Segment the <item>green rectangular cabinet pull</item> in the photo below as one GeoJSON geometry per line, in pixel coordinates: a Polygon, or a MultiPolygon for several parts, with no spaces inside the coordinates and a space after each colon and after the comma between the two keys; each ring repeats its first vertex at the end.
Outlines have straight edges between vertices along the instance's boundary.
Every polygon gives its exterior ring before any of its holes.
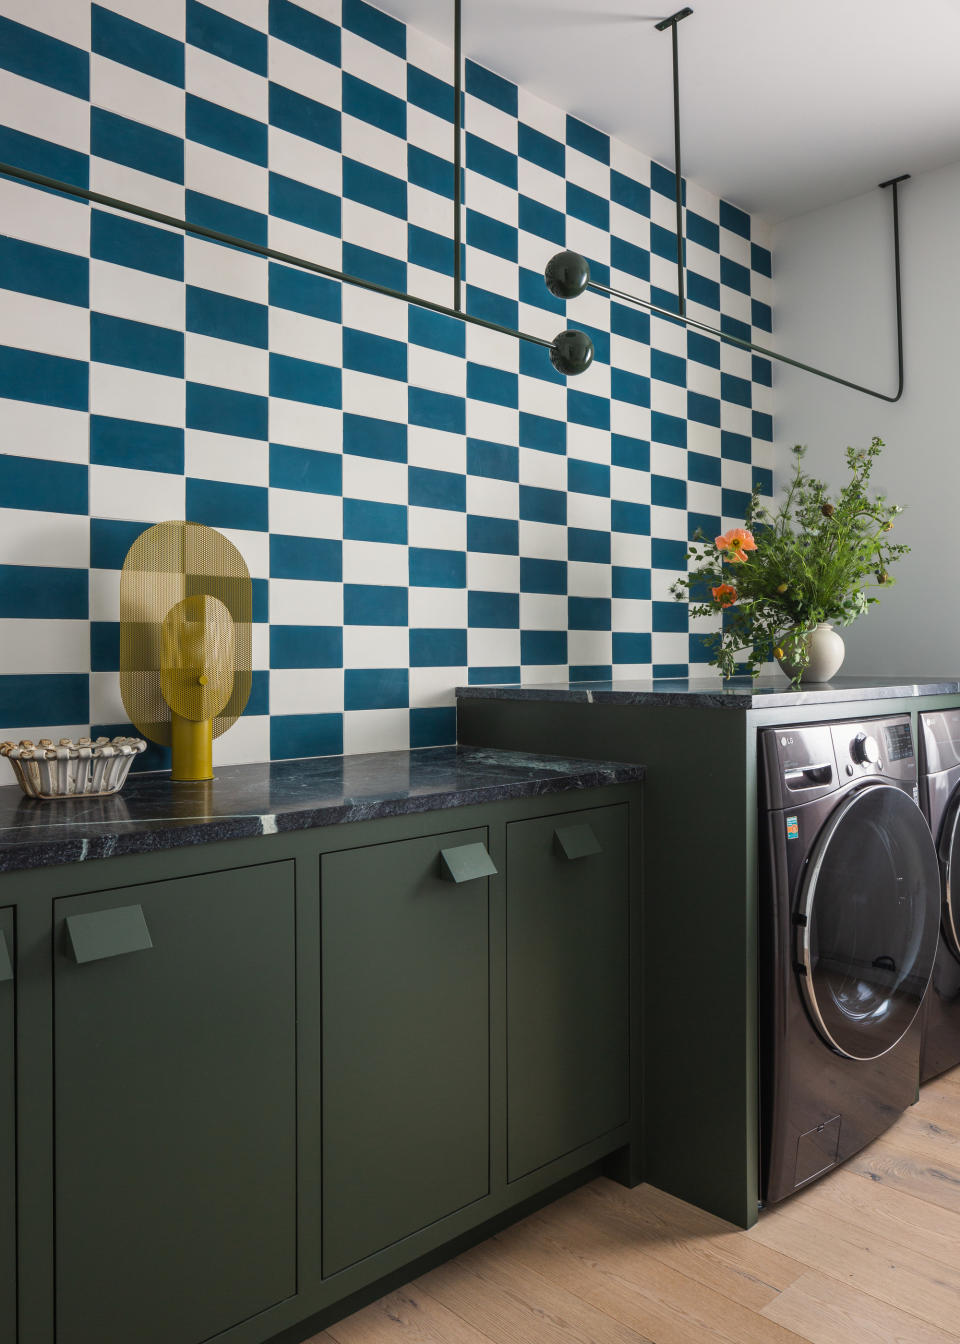
{"type": "Polygon", "coordinates": [[[567,860],[574,860],[602,853],[602,848],[589,824],[584,823],[558,827],[554,831],[556,845],[567,860]]]}
{"type": "Polygon", "coordinates": [[[69,916],[65,920],[69,946],[74,960],[80,964],[152,948],[153,944],[141,906],[137,904],[106,910],[69,916]]]}
{"type": "Polygon", "coordinates": [[[478,842],[444,849],[440,851],[441,873],[445,879],[457,884],[497,874],[497,870],[483,842],[478,842]]]}
{"type": "Polygon", "coordinates": [[[4,931],[0,930],[0,983],[13,980],[13,969],[4,931]]]}

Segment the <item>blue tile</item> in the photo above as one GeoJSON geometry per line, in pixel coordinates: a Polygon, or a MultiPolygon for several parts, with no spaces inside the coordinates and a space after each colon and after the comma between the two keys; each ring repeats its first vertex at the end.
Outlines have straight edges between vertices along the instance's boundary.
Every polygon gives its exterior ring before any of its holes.
{"type": "Polygon", "coordinates": [[[342,404],[342,376],[340,368],[271,352],[269,359],[269,384],[271,396],[314,405],[339,409],[342,404]]]}
{"type": "Polygon", "coordinates": [[[84,724],[90,722],[89,693],[89,674],[0,674],[0,719],[8,728],[33,726],[42,722],[61,725],[84,724]]]}
{"type": "Polygon", "coordinates": [[[676,232],[656,224],[651,224],[650,231],[650,253],[675,264],[677,253],[676,232]]]}
{"type": "Polygon", "coordinates": [[[714,653],[706,643],[707,635],[699,633],[690,633],[688,647],[688,658],[691,663],[702,664],[709,664],[714,653]]]}
{"type": "Polygon", "coordinates": [[[488,517],[481,515],[467,515],[467,551],[497,554],[519,555],[519,526],[517,520],[488,517]]]}
{"type": "Polygon", "coordinates": [[[650,570],[645,568],[616,565],[612,567],[611,584],[612,597],[636,600],[648,600],[651,595],[651,579],[650,570]]]}
{"type": "Polygon", "coordinates": [[[611,333],[629,338],[647,346],[650,342],[650,315],[636,308],[614,302],[611,305],[611,333]]]}
{"type": "Polygon", "coordinates": [[[84,411],[88,408],[89,369],[86,362],[74,359],[0,346],[0,386],[9,391],[15,391],[17,400],[84,411]]]}
{"type": "Polygon", "coordinates": [[[264,578],[253,577],[251,581],[252,587],[252,618],[254,623],[265,624],[269,622],[269,581],[264,578]]]}
{"type": "Polygon", "coordinates": [[[727,373],[721,373],[721,397],[724,401],[750,408],[752,404],[752,386],[750,380],[727,373]]]}
{"type": "Polygon", "coordinates": [[[687,297],[690,303],[695,303],[718,312],[720,307],[720,288],[718,283],[688,269],[687,274],[687,297]]]}
{"type": "Polygon", "coordinates": [[[256,395],[188,381],[186,388],[186,428],[264,440],[268,440],[268,398],[256,395]]]}
{"type": "Polygon", "coordinates": [[[400,58],[406,58],[406,25],[363,0],[343,0],[342,9],[343,27],[400,58]]]}
{"type": "Polygon", "coordinates": [[[467,130],[465,141],[465,161],[468,169],[499,183],[516,191],[518,180],[517,155],[467,130]]]}
{"type": "Polygon", "coordinates": [[[270,558],[270,574],[272,578],[310,580],[325,582],[339,582],[342,578],[342,544],[339,540],[294,536],[277,533],[272,533],[269,540],[270,558]]]}
{"type": "Polygon", "coordinates": [[[456,742],[456,708],[452,706],[432,706],[411,709],[410,720],[410,745],[413,749],[449,745],[456,742]]]}
{"type": "Polygon", "coordinates": [[[189,93],[186,97],[186,137],[190,140],[262,167],[266,167],[268,130],[267,125],[210,101],[189,93]]]}
{"type": "Polygon", "coordinates": [[[524,485],[519,486],[519,517],[523,520],[562,525],[567,522],[567,497],[564,491],[524,485]]]}
{"type": "Polygon", "coordinates": [[[347,454],[397,462],[407,462],[407,424],[347,413],[343,419],[343,451],[347,454]]]}
{"type": "Polygon", "coordinates": [[[608,498],[610,494],[610,467],[604,464],[576,459],[568,459],[567,487],[568,491],[608,498]]]}
{"type": "Polygon", "coordinates": [[[569,678],[570,682],[581,681],[609,680],[612,676],[612,665],[606,664],[591,664],[587,665],[571,665],[569,669],[569,678]]]}
{"type": "Polygon", "coordinates": [[[407,278],[406,263],[347,242],[343,244],[343,268],[346,274],[352,275],[401,292],[406,292],[407,278]]]}
{"type": "Polygon", "coordinates": [[[242,712],[244,716],[265,715],[269,714],[269,672],[265,670],[253,670],[251,677],[251,688],[247,703],[242,712]]]}
{"type": "Polygon", "coordinates": [[[400,544],[407,544],[407,507],[400,505],[345,498],[343,505],[343,534],[345,539],[400,544]]]}
{"type": "Polygon", "coordinates": [[[520,592],[566,595],[567,590],[567,565],[565,561],[534,558],[520,558],[520,592]]]}
{"type": "Polygon", "coordinates": [[[518,146],[519,156],[546,170],[563,177],[565,173],[565,145],[520,121],[518,131],[518,146]]]}
{"type": "Polygon", "coordinates": [[[13,238],[0,236],[0,289],[12,290],[75,306],[87,307],[89,303],[89,264],[84,257],[13,238]]]}
{"type": "Polygon", "coordinates": [[[771,497],[773,493],[773,474],[771,469],[756,467],[753,468],[753,479],[754,485],[758,487],[764,496],[771,497]]]}
{"type": "Polygon", "coordinates": [[[272,715],[270,721],[270,750],[272,759],[292,759],[305,757],[341,755],[343,751],[343,736],[342,713],[322,713],[314,714],[272,715]]]}
{"type": "Polygon", "coordinates": [[[650,445],[648,441],[634,438],[626,435],[614,434],[611,441],[611,461],[613,465],[640,471],[648,471],[650,464],[650,445]]]}
{"type": "Polygon", "coordinates": [[[650,187],[614,170],[611,173],[611,201],[647,218],[650,214],[650,187]]]}
{"type": "Polygon", "coordinates": [[[48,141],[5,126],[0,126],[0,161],[22,167],[65,183],[86,189],[89,185],[89,156],[48,141]]]}
{"type": "Polygon", "coordinates": [[[407,100],[410,104],[450,122],[454,120],[454,92],[452,84],[433,75],[412,64],[407,65],[407,100]]]}
{"type": "Polygon", "coordinates": [[[686,361],[680,357],[661,350],[653,349],[650,356],[651,364],[651,377],[655,380],[682,387],[686,387],[686,361]]]}
{"type": "Polygon", "coordinates": [[[663,475],[653,474],[651,478],[651,503],[656,506],[680,509],[685,509],[687,503],[686,484],[684,480],[663,475]]]}
{"type": "MultiPolygon", "coordinates": [[[[546,286],[543,273],[519,266],[519,301],[555,314],[560,318],[564,318],[566,311],[566,302],[552,295],[546,286]]],[[[555,374],[545,352],[525,343],[520,346],[521,359],[525,355],[533,356],[555,374]]],[[[521,217],[521,229],[524,222],[521,217]]],[[[557,380],[562,376],[556,374],[557,380]]],[[[561,214],[560,219],[565,219],[561,214]]]]}
{"type": "Polygon", "coordinates": [[[344,624],[349,625],[378,626],[405,626],[408,621],[408,589],[404,587],[366,584],[344,584],[344,624]]]}
{"type": "Polygon", "coordinates": [[[722,199],[720,205],[720,223],[722,227],[729,229],[745,239],[750,240],[750,216],[722,199]]]}
{"type": "Polygon", "coordinates": [[[653,601],[652,606],[652,628],[654,632],[663,632],[686,633],[688,628],[688,609],[679,602],[673,602],[653,601]]]}
{"type": "Polygon", "coordinates": [[[689,420],[715,427],[719,427],[721,422],[721,406],[720,399],[691,391],[688,391],[687,399],[689,420]]]}
{"type": "Polygon", "coordinates": [[[338,282],[272,261],[269,267],[269,305],[336,323],[340,322],[342,307],[341,301],[342,287],[338,282]]]}
{"type": "Polygon", "coordinates": [[[461,474],[426,468],[410,467],[408,475],[408,497],[410,506],[466,512],[466,477],[461,474]]]}
{"type": "Polygon", "coordinates": [[[518,228],[469,208],[466,212],[466,239],[468,245],[515,263],[518,257],[518,228]]]}
{"type": "Polygon", "coordinates": [[[92,518],[90,522],[90,561],[92,569],[121,569],[129,549],[137,539],[150,525],[150,523],[92,518]]]}
{"type": "Polygon", "coordinates": [[[749,463],[751,459],[751,442],[749,436],[724,430],[721,433],[721,457],[726,459],[749,463]]]}
{"type": "Polygon", "coordinates": [[[751,304],[751,319],[754,326],[767,333],[772,332],[772,310],[769,305],[753,298],[751,304]]]}
{"type": "Polygon", "coordinates": [[[444,234],[433,232],[416,225],[408,225],[408,261],[411,265],[434,271],[440,274],[453,276],[454,253],[451,239],[444,234]]]}
{"type": "Polygon", "coordinates": [[[341,232],[341,202],[338,196],[271,171],[269,179],[269,206],[270,214],[338,238],[341,232]]]}
{"type": "Polygon", "coordinates": [[[687,454],[687,474],[688,480],[713,485],[721,485],[721,458],[692,451],[687,454]]]}
{"type": "Polygon", "coordinates": [[[537,665],[565,665],[567,661],[567,635],[565,631],[532,630],[521,632],[521,661],[524,666],[537,665]]]}
{"type": "Polygon", "coordinates": [[[407,378],[407,344],[402,342],[359,329],[343,327],[343,368],[404,382],[407,378]]]}
{"type": "Polygon", "coordinates": [[[409,707],[409,671],[405,668],[346,669],[344,679],[344,706],[347,711],[355,710],[405,708],[409,707]]]}
{"type": "Polygon", "coordinates": [[[96,209],[91,212],[91,257],[179,281],[184,278],[184,237],[182,233],[159,228],[120,214],[112,214],[96,209]]]}
{"type": "Polygon", "coordinates": [[[408,391],[408,417],[410,424],[449,432],[462,435],[466,434],[466,404],[464,398],[411,386],[408,391]]]}
{"type": "Polygon", "coordinates": [[[311,493],[337,496],[342,494],[342,458],[340,454],[316,449],[308,449],[271,442],[269,452],[269,482],[272,487],[311,493]]]}
{"type": "Polygon", "coordinates": [[[720,238],[718,225],[693,211],[687,211],[685,217],[686,236],[688,240],[714,252],[719,252],[720,238]]]}
{"type": "MultiPolygon", "coordinates": [[[[591,326],[585,323],[579,323],[579,329],[583,330],[592,340],[595,352],[594,359],[595,364],[610,364],[610,334],[605,330],[591,326]]],[[[616,377],[618,370],[614,369],[612,377],[616,377]]],[[[539,353],[546,355],[545,351],[539,353]]],[[[532,350],[537,348],[531,346],[532,350]]]]}
{"type": "MultiPolygon", "coordinates": [[[[675,172],[654,161],[651,165],[651,190],[668,198],[671,202],[675,202],[676,192],[676,176],[675,172]]],[[[686,205],[686,181],[682,178],[681,185],[681,202],[686,205]]]]}
{"type": "Polygon", "coordinates": [[[566,208],[568,214],[605,232],[609,232],[609,200],[568,181],[566,189],[566,208]]]}
{"type": "Polygon", "coordinates": [[[338,67],[341,63],[341,31],[339,26],[311,12],[289,0],[269,0],[269,29],[270,35],[338,67]]]}
{"type": "Polygon", "coordinates": [[[568,625],[571,630],[609,631],[612,627],[611,600],[607,598],[595,597],[582,597],[570,596],[568,600],[568,625]]]}
{"type": "Polygon", "coordinates": [[[242,240],[266,246],[268,241],[268,221],[265,215],[189,189],[186,193],[186,213],[190,222],[242,240]]]}
{"type": "Polygon", "coordinates": [[[91,107],[90,112],[90,154],[136,169],[144,173],[180,184],[184,182],[184,143],[182,139],[98,107],[91,107]]]}
{"type": "Polygon", "coordinates": [[[406,139],[406,102],[376,86],[344,72],[342,90],[342,108],[343,112],[402,139],[406,139]]]}
{"type": "Polygon", "coordinates": [[[306,669],[339,668],[343,666],[343,628],[336,626],[271,625],[270,630],[270,667],[280,669],[306,669]]]}
{"type": "Polygon", "coordinates": [[[687,331],[687,351],[688,359],[706,366],[718,369],[720,368],[720,344],[716,339],[694,331],[687,331]]]}
{"type": "Polygon", "coordinates": [[[752,337],[749,324],[724,314],[721,318],[720,326],[723,333],[740,341],[749,343],[752,337]]]}
{"type": "Polygon", "coordinates": [[[686,568],[687,545],[685,541],[669,539],[653,538],[651,544],[651,562],[653,568],[681,571],[686,568]]]}
{"type": "Polygon", "coordinates": [[[164,472],[177,475],[184,473],[184,430],[174,427],[100,415],[92,415],[90,419],[90,463],[95,464],[164,472]]]}
{"type": "Polygon", "coordinates": [[[751,246],[751,268],[759,274],[768,278],[772,277],[772,256],[769,250],[754,243],[751,246]]]}
{"type": "MultiPolygon", "coordinates": [[[[709,515],[693,511],[689,511],[687,515],[687,540],[693,540],[698,530],[702,532],[708,538],[716,537],[722,530],[720,515],[709,515]]],[[[681,569],[685,568],[686,560],[681,560],[679,566],[673,566],[681,569]]]]}
{"type": "Polygon", "coordinates": [[[269,122],[271,126],[339,152],[341,148],[341,117],[338,110],[272,81],[269,88],[269,122]]]}
{"type": "Polygon", "coordinates": [[[757,411],[752,411],[752,429],[753,437],[768,442],[772,442],[773,436],[773,420],[771,415],[757,411]]]}
{"type": "Polygon", "coordinates": [[[519,594],[493,591],[472,590],[468,594],[468,624],[471,629],[485,628],[519,629],[520,622],[519,594]]]}
{"type": "Polygon", "coordinates": [[[568,420],[572,423],[605,430],[610,429],[610,403],[608,399],[597,395],[580,391],[568,386],[567,399],[568,420]]]}
{"type": "Polygon", "coordinates": [[[515,409],[519,406],[519,382],[517,374],[484,365],[469,362],[467,366],[467,395],[470,399],[515,409]]]}
{"type": "Polygon", "coordinates": [[[482,66],[468,59],[465,63],[465,87],[467,93],[497,108],[515,118],[518,114],[518,86],[512,83],[482,66]]]}
{"type": "Polygon", "coordinates": [[[89,99],[89,57],[87,51],[7,18],[0,16],[0,66],[26,79],[39,82],[80,99],[89,99]]]}
{"type": "Polygon", "coordinates": [[[519,346],[519,373],[525,377],[532,377],[564,387],[566,381],[565,377],[554,368],[549,358],[548,351],[544,348],[523,342],[519,346]]]}
{"type": "Polygon", "coordinates": [[[268,346],[268,306],[192,285],[188,285],[186,291],[186,327],[188,331],[264,349],[268,346]]]}
{"type": "MultiPolygon", "coordinates": [[[[186,38],[188,43],[201,48],[222,59],[259,75],[266,76],[268,43],[267,35],[195,0],[186,0],[186,38]]],[[[271,5],[271,31],[273,31],[271,5]]]]}
{"type": "Polygon", "coordinates": [[[746,295],[750,293],[750,270],[727,257],[721,257],[721,283],[746,295]]]}
{"type": "Polygon", "coordinates": [[[519,478],[519,452],[516,446],[499,444],[477,439],[467,439],[467,473],[470,475],[513,482],[517,482],[519,478]]]}
{"type": "MultiPolygon", "coordinates": [[[[503,326],[516,328],[519,318],[518,303],[514,300],[468,284],[466,309],[472,315],[503,326]]],[[[520,348],[528,348],[524,345],[520,348]]]]}
{"type": "Polygon", "coordinates": [[[167,328],[93,312],[90,316],[90,355],[93,362],[119,366],[167,376],[173,378],[184,378],[184,336],[182,332],[167,328]]]}
{"type": "Polygon", "coordinates": [[[467,631],[447,628],[435,629],[426,628],[422,629],[411,629],[409,633],[410,667],[458,667],[467,665],[467,631]]]}
{"type": "Polygon", "coordinates": [[[650,505],[644,504],[613,500],[611,507],[611,531],[636,535],[649,535],[650,527],[650,505]]]}
{"type": "Polygon", "coordinates": [[[651,417],[651,441],[684,448],[687,444],[687,421],[683,418],[654,411],[651,417]]]}
{"type": "Polygon", "coordinates": [[[611,559],[611,533],[605,530],[591,529],[571,527],[568,532],[568,559],[573,562],[609,564],[611,559]]]}
{"type": "Polygon", "coordinates": [[[0,564],[0,618],[86,620],[88,615],[89,570],[56,567],[0,564]]]}
{"type": "Polygon", "coordinates": [[[634,406],[649,407],[651,403],[651,383],[648,377],[615,367],[611,373],[611,399],[624,402],[634,406]]]}
{"type": "Polygon", "coordinates": [[[466,587],[466,553],[453,550],[411,547],[409,553],[409,581],[411,586],[437,588],[462,589],[466,587]]]}
{"type": "Polygon", "coordinates": [[[187,478],[186,483],[186,513],[189,521],[216,527],[266,532],[269,528],[268,515],[268,490],[264,487],[201,479],[187,478]]]}
{"type": "Polygon", "coordinates": [[[182,88],[185,74],[184,44],[164,34],[95,3],[91,7],[91,47],[93,52],[167,83],[182,88]]]}
{"type": "Polygon", "coordinates": [[[772,387],[772,362],[762,356],[752,355],[752,381],[759,386],[772,387]]]}
{"type": "Polygon", "coordinates": [[[588,124],[568,114],[566,118],[566,144],[606,165],[610,163],[610,137],[588,124]]]}
{"type": "Polygon", "coordinates": [[[504,684],[517,683],[521,680],[521,669],[519,665],[513,666],[500,665],[502,666],[485,666],[469,667],[468,672],[468,685],[504,684]]]}
{"type": "Polygon", "coordinates": [[[721,508],[724,516],[739,519],[743,519],[750,500],[750,492],[724,488],[721,492],[721,508]]]}
{"type": "Polygon", "coordinates": [[[409,184],[453,200],[453,163],[414,145],[409,145],[407,157],[407,175],[409,184]]]}
{"type": "Polygon", "coordinates": [[[374,209],[401,219],[407,219],[407,187],[405,181],[346,156],[342,162],[343,196],[374,209]]]}
{"type": "Polygon", "coordinates": [[[111,671],[118,672],[120,668],[120,622],[93,621],[90,630],[91,671],[111,671]]]}
{"type": "Polygon", "coordinates": [[[461,357],[465,356],[466,327],[463,321],[411,305],[408,310],[408,338],[411,343],[452,355],[461,357]]]}
{"type": "Polygon", "coordinates": [[[611,268],[624,272],[640,280],[649,281],[650,275],[650,254],[647,250],[616,236],[611,236],[611,268]]]}
{"type": "Polygon", "coordinates": [[[614,632],[612,638],[612,655],[614,664],[642,664],[650,662],[652,641],[650,633],[626,632],[614,632]]]}

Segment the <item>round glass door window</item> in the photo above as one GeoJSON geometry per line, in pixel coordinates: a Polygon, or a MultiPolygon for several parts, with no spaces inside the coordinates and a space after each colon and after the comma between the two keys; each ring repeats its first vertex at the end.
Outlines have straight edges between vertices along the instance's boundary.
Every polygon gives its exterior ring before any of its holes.
{"type": "Polygon", "coordinates": [[[813,853],[801,899],[800,960],[803,973],[799,977],[814,1024],[834,1050],[852,1059],[871,1059],[883,1054],[898,1042],[914,1020],[933,969],[940,924],[940,877],[936,850],[922,814],[906,793],[892,786],[877,785],[854,792],[825,825],[813,853]]]}

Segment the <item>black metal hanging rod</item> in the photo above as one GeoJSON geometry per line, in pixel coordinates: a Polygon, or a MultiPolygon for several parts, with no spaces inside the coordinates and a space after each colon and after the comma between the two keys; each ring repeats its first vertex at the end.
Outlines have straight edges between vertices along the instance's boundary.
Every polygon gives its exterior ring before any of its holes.
{"type": "Polygon", "coordinates": [[[579,254],[568,250],[555,255],[548,264],[545,273],[547,287],[554,296],[563,299],[575,298],[587,289],[639,306],[657,316],[682,324],[773,360],[799,369],[851,389],[890,403],[900,401],[904,386],[904,365],[898,186],[911,175],[903,174],[880,183],[879,188],[891,188],[893,223],[893,247],[896,312],[898,371],[897,391],[892,394],[882,392],[735,336],[704,322],[688,317],[686,311],[683,250],[684,240],[682,205],[683,188],[680,141],[679,68],[678,63],[677,24],[694,12],[688,7],[655,24],[657,31],[671,30],[672,38],[673,70],[673,90],[677,232],[678,307],[676,311],[591,280],[588,261],[579,254]]]}

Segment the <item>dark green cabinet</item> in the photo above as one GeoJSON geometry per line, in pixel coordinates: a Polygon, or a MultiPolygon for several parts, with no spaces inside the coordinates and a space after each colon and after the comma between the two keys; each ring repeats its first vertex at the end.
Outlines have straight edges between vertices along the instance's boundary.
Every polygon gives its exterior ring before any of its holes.
{"type": "Polygon", "coordinates": [[[321,862],[323,1045],[323,1270],[327,1277],[487,1195],[489,1188],[489,888],[486,829],[480,828],[327,854],[321,862]]]}
{"type": "Polygon", "coordinates": [[[628,871],[628,807],[620,805],[513,822],[507,826],[507,985],[508,1177],[512,1181],[623,1125],[630,1116],[629,972],[630,902],[628,871]]]}
{"type": "Polygon", "coordinates": [[[296,1037],[294,863],[286,861],[162,881],[57,900],[54,933],[56,1344],[197,1344],[296,1293],[296,1037]]]}
{"type": "Polygon", "coordinates": [[[14,939],[14,917],[12,909],[0,909],[0,1341],[15,1341],[17,1337],[16,1210],[15,1052],[14,981],[15,954],[14,939]]]}

